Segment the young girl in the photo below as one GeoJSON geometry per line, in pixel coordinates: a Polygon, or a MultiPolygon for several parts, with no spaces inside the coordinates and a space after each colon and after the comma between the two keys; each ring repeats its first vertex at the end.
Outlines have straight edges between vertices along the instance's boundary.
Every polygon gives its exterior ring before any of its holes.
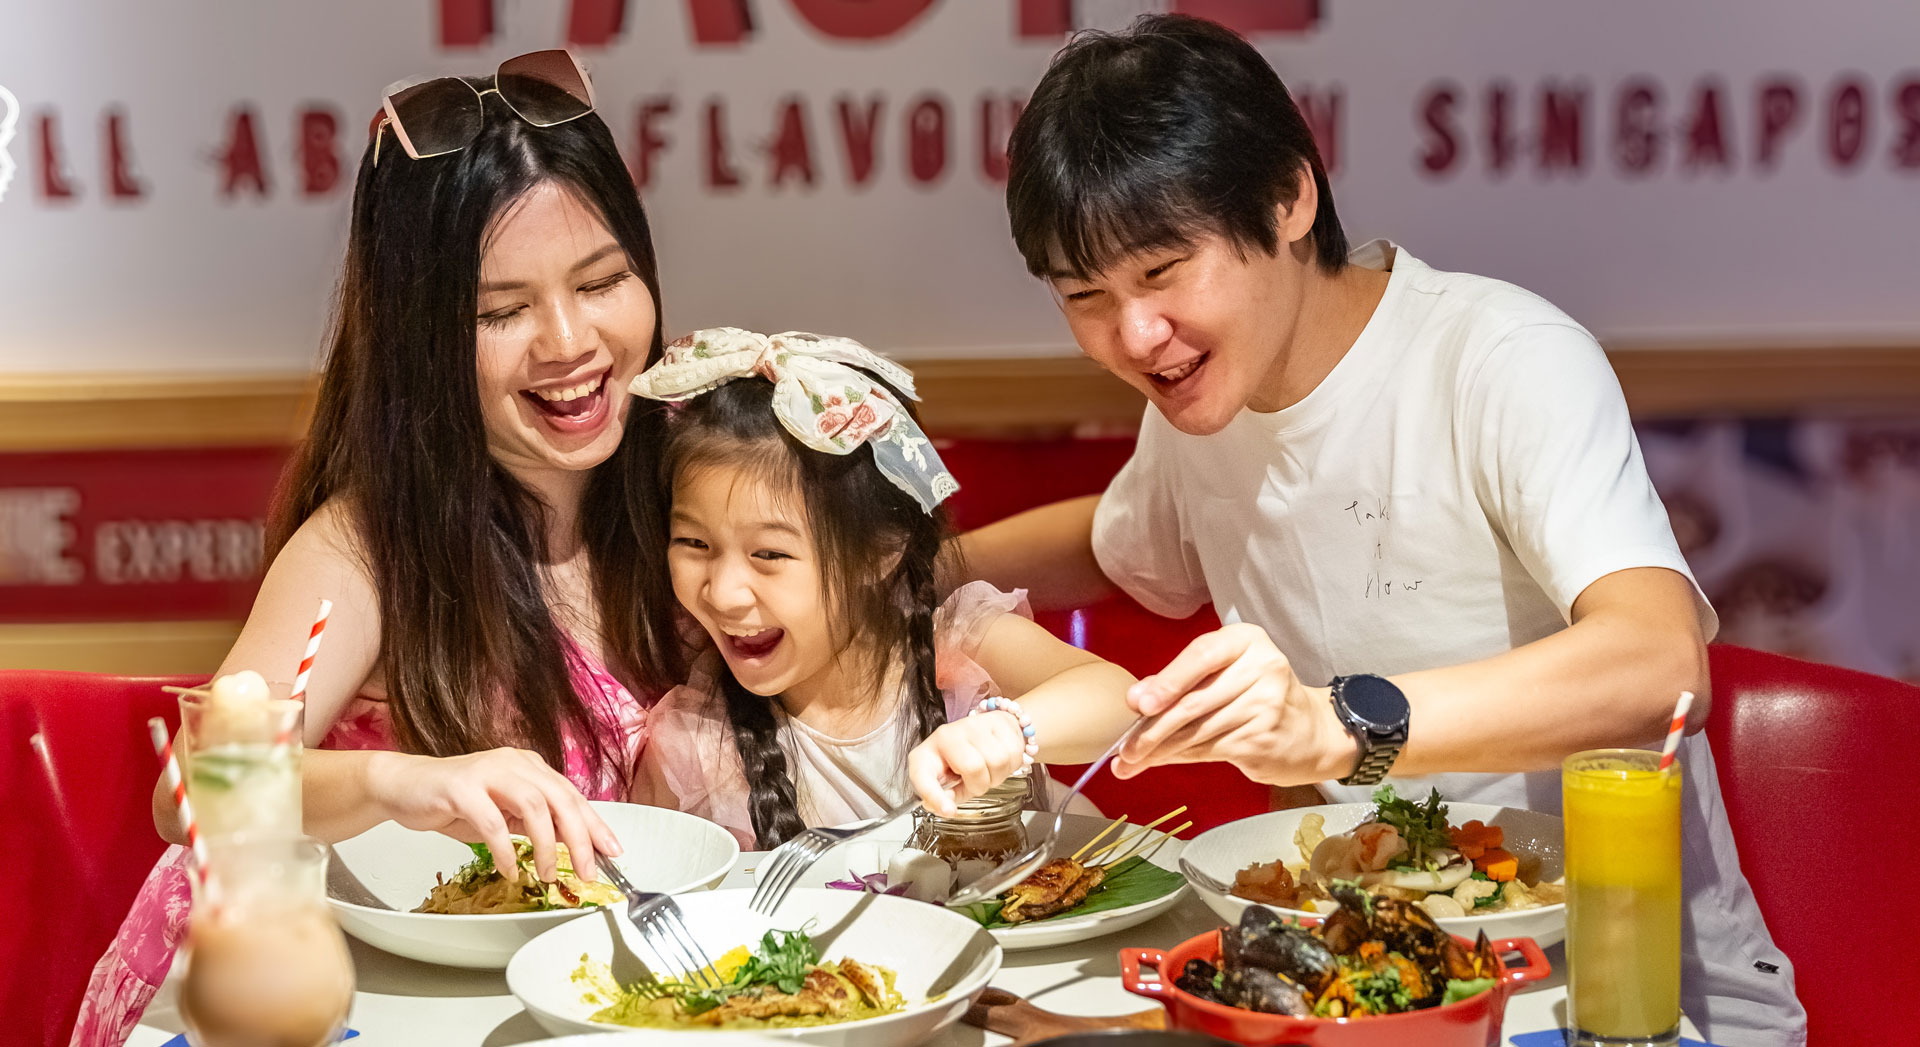
{"type": "Polygon", "coordinates": [[[768,336],[722,327],[684,337],[632,385],[638,395],[673,401],[661,452],[662,485],[669,500],[668,563],[675,596],[712,639],[715,651],[652,711],[653,736],[636,776],[635,799],[700,815],[727,827],[746,847],[772,848],[805,828],[874,816],[917,791],[938,815],[1010,776],[1036,755],[1067,763],[1095,759],[1132,720],[1124,700],[1130,674],[1059,641],[1023,615],[1024,599],[975,582],[941,602],[935,594],[935,564],[946,534],[939,502],[958,488],[903,405],[914,394],[910,374],[854,342],[799,333],[768,336]],[[981,708],[990,696],[1019,699],[1013,711],[981,708]]]}

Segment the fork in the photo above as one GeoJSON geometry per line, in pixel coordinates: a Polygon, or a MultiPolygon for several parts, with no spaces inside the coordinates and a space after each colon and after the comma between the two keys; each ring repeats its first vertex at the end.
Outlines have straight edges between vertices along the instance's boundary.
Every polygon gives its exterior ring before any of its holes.
{"type": "Polygon", "coordinates": [[[1008,859],[954,892],[947,902],[948,906],[962,906],[996,896],[1024,879],[1051,859],[1056,841],[1063,824],[1067,806],[1112,757],[1146,725],[1146,718],[1142,717],[1133,724],[1096,760],[1092,763],[1055,807],[1053,819],[1025,852],[1008,859]]]}
{"type": "Polygon", "coordinates": [[[677,962],[686,965],[684,977],[688,983],[717,988],[720,984],[716,968],[687,928],[678,905],[669,894],[638,891],[613,860],[604,858],[597,866],[626,898],[628,919],[634,925],[656,957],[670,965],[677,962]]]}
{"type": "Polygon", "coordinates": [[[923,801],[915,798],[867,820],[842,827],[820,827],[810,828],[782,843],[769,855],[749,904],[750,911],[770,916],[775,912],[803,873],[834,847],[862,836],[920,807],[923,801]]]}

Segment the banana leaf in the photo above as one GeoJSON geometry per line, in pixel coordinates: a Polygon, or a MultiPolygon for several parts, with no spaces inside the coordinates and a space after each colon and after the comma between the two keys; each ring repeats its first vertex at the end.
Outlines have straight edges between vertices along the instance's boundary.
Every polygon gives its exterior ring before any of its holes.
{"type": "Polygon", "coordinates": [[[1000,929],[1042,923],[1052,920],[1075,918],[1137,905],[1160,898],[1179,889],[1184,882],[1184,877],[1134,856],[1111,869],[1106,879],[1077,906],[1057,914],[1036,920],[1010,923],[999,918],[1002,901],[998,897],[959,909],[989,929],[1000,929]]]}

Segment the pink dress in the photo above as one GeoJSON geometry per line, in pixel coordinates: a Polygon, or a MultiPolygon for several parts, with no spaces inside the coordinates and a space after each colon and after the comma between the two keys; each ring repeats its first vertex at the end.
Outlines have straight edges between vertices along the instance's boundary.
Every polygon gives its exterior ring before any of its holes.
{"type": "MultiPolygon", "coordinates": [[[[642,754],[632,796],[637,802],[678,809],[713,821],[730,831],[746,850],[755,848],[745,775],[715,680],[719,655],[710,652],[695,668],[691,681],[670,691],[650,713],[650,743],[642,754]]],[[[794,778],[802,820],[809,825],[831,825],[874,816],[904,800],[911,790],[903,775],[905,751],[911,746],[897,715],[859,738],[832,738],[776,710],[790,775],[794,778]]],[[[983,581],[956,589],[935,615],[936,678],[950,721],[966,715],[980,699],[998,693],[991,678],[975,659],[988,631],[996,620],[1009,613],[1032,617],[1023,590],[1008,594],[983,581]]]]}
{"type": "MultiPolygon", "coordinates": [[[[186,850],[172,845],[150,873],[114,940],[94,968],[69,1047],[117,1047],[124,1044],[167,974],[177,947],[184,935],[191,896],[186,873],[186,850]]],[[[644,748],[648,735],[648,710],[604,666],[570,642],[566,651],[572,685],[602,722],[609,751],[624,755],[629,768],[644,748]]],[[[397,749],[386,702],[356,696],[327,734],[320,747],[337,750],[397,749]]],[[[622,799],[619,770],[609,767],[595,776],[583,747],[571,740],[565,744],[565,775],[590,799],[622,799]]]]}

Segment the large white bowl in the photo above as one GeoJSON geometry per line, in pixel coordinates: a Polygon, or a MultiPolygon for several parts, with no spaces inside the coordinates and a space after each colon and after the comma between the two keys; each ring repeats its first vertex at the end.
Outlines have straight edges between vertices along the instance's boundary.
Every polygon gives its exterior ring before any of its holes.
{"type": "MultiPolygon", "coordinates": [[[[1304,816],[1312,812],[1323,815],[1328,836],[1347,831],[1363,822],[1375,809],[1373,804],[1355,803],[1298,808],[1245,818],[1207,831],[1188,843],[1182,856],[1203,874],[1231,885],[1236,872],[1250,865],[1283,859],[1290,865],[1302,862],[1292,837],[1304,816]]],[[[1541,879],[1552,880],[1563,875],[1562,820],[1539,812],[1481,804],[1448,802],[1448,820],[1456,826],[1475,819],[1504,829],[1504,848],[1516,855],[1524,868],[1537,860],[1541,879]]],[[[1565,939],[1566,916],[1564,903],[1526,910],[1438,919],[1441,928],[1470,939],[1483,929],[1490,939],[1531,938],[1544,948],[1565,939]]],[[[1189,879],[1195,891],[1220,917],[1233,924],[1252,902],[1212,890],[1189,879]]],[[[1269,906],[1284,915],[1309,915],[1300,911],[1269,906]]]]}
{"type": "MultiPolygon", "coordinates": [[[[987,932],[966,917],[937,906],[891,896],[818,888],[795,888],[772,919],[748,910],[751,892],[743,889],[680,896],[677,900],[689,933],[710,958],[739,945],[756,946],[767,930],[807,927],[825,960],[846,957],[895,970],[897,990],[908,1000],[902,1011],[841,1024],[766,1030],[764,1034],[837,1047],[900,1047],[921,1042],[958,1020],[1000,967],[1003,951],[987,932]]],[[[621,1029],[589,1021],[597,1006],[583,1001],[581,988],[571,981],[584,956],[609,963],[616,933],[634,954],[651,962],[653,955],[624,915],[607,911],[595,917],[568,922],[527,943],[514,957],[506,972],[508,987],[543,1028],[556,1035],[621,1029]]],[[[717,1034],[713,1030],[662,1030],[692,1047],[717,1034]]]]}
{"type": "MultiPolygon", "coordinates": [[[[1184,884],[1155,899],[1094,914],[1043,920],[989,931],[1008,951],[1040,948],[1085,941],[1135,927],[1171,909],[1185,895],[1184,884]]],[[[878,828],[863,838],[829,849],[797,882],[800,886],[821,887],[831,880],[846,880],[853,871],[865,874],[884,871],[893,855],[904,846],[913,831],[910,815],[878,828]]],[[[1058,844],[1059,854],[1070,855],[1109,826],[1111,819],[1069,814],[1064,818],[1058,844]]],[[[1155,830],[1148,830],[1151,841],[1166,841],[1147,858],[1153,864],[1177,874],[1182,842],[1155,830]]],[[[1024,817],[1031,833],[1039,833],[1053,816],[1050,812],[1027,812],[1024,817]]],[[[1124,836],[1130,838],[1141,830],[1126,823],[1102,840],[1103,845],[1124,836]]],[[[763,861],[755,874],[764,872],[768,863],[763,861]]]]}
{"type": "MultiPolygon", "coordinates": [[[[439,833],[410,830],[389,821],[334,846],[335,857],[391,910],[328,898],[342,929],[369,944],[404,957],[447,966],[503,969],[523,943],[592,909],[485,915],[422,914],[409,911],[423,902],[436,882],[436,874],[449,875],[473,859],[469,847],[439,833]]],[[[596,801],[593,805],[625,848],[619,863],[636,888],[670,893],[710,888],[722,880],[740,854],[734,837],[712,822],[675,811],[632,804],[596,801]]]]}

